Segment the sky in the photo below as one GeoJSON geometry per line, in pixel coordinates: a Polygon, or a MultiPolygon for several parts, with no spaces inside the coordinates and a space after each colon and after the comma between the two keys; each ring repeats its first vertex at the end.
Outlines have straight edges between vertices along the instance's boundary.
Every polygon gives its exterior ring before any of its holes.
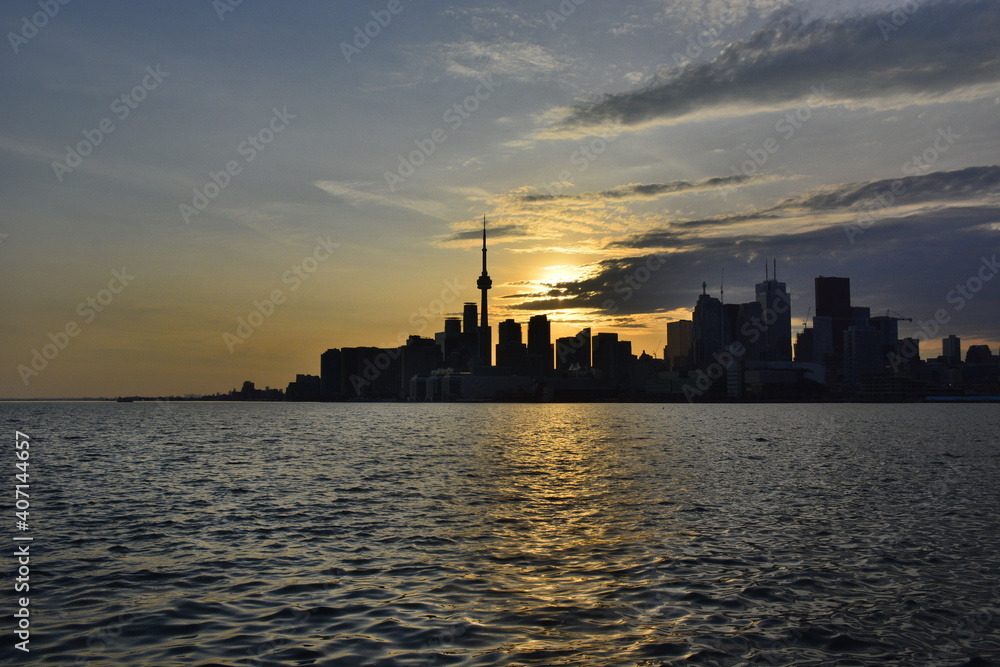
{"type": "Polygon", "coordinates": [[[431,336],[468,301],[477,301],[482,219],[489,225],[490,323],[547,313],[557,337],[589,326],[633,341],[633,351],[662,357],[666,321],[688,317],[702,288],[728,302],[746,302],[771,266],[792,295],[795,332],[812,312],[815,276],[848,276],[854,304],[900,316],[900,334],[924,336],[923,357],[940,355],[940,338],[950,335],[1000,348],[1000,130],[1000,5],[992,1],[808,2],[777,0],[541,0],[518,2],[183,0],[167,3],[11,0],[0,11],[5,43],[0,49],[0,202],[0,398],[202,394],[228,391],[246,381],[282,389],[298,373],[319,374],[319,354],[332,347],[396,346],[410,334],[431,336]]]}

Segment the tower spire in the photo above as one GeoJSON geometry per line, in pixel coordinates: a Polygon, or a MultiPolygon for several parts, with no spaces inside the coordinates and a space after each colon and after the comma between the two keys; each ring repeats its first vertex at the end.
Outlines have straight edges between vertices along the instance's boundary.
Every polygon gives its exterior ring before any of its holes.
{"type": "Polygon", "coordinates": [[[479,356],[480,362],[487,366],[491,365],[492,338],[488,320],[488,291],[492,286],[492,281],[487,270],[486,218],[484,214],[483,221],[482,271],[477,281],[477,286],[481,292],[481,302],[479,336],[479,356]]]}

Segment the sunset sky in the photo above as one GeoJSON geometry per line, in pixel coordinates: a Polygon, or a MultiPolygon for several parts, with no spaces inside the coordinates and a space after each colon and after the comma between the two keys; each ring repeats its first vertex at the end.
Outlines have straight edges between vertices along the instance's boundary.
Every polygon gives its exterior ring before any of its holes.
{"type": "Polygon", "coordinates": [[[717,297],[724,276],[726,302],[748,301],[772,258],[794,299],[794,331],[813,305],[814,276],[850,276],[854,303],[912,318],[900,323],[900,335],[914,335],[941,310],[947,318],[921,354],[937,357],[942,336],[1000,347],[1000,120],[1000,6],[995,2],[788,2],[781,0],[543,0],[508,2],[198,0],[158,3],[13,1],[3,4],[0,261],[4,283],[0,324],[0,398],[155,395],[225,392],[247,380],[283,388],[298,373],[319,374],[319,356],[327,347],[394,346],[410,332],[430,336],[467,301],[476,301],[482,216],[490,227],[491,323],[548,312],[555,337],[589,326],[633,340],[633,351],[662,355],[667,320],[688,316],[705,281],[717,297]],[[238,334],[239,319],[260,311],[257,326],[238,334]],[[25,372],[47,344],[50,358],[25,372]]]}

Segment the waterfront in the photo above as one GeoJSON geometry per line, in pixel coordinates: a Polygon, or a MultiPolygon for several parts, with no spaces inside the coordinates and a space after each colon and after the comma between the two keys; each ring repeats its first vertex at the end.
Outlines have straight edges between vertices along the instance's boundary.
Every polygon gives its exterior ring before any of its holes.
{"type": "Polygon", "coordinates": [[[12,438],[15,429],[31,435],[33,555],[31,664],[618,665],[699,664],[958,664],[1000,656],[999,411],[991,405],[687,405],[3,403],[0,412],[12,438]]]}

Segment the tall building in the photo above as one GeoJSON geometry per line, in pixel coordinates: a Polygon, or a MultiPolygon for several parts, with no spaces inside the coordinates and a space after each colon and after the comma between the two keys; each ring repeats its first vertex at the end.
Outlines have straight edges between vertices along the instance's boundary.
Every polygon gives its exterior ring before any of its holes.
{"type": "Polygon", "coordinates": [[[869,325],[873,328],[880,332],[882,343],[882,349],[883,365],[891,368],[891,363],[889,355],[899,348],[898,325],[898,320],[896,317],[884,316],[869,317],[869,325]]]}
{"type": "Polygon", "coordinates": [[[462,339],[461,324],[461,319],[456,317],[446,317],[444,323],[444,331],[435,334],[435,341],[441,349],[441,355],[445,366],[460,369],[464,367],[461,343],[462,339]]]}
{"type": "Polygon", "coordinates": [[[813,319],[813,362],[828,364],[834,351],[833,319],[828,316],[822,316],[816,315],[813,319]]]}
{"type": "Polygon", "coordinates": [[[402,349],[401,380],[402,384],[401,389],[404,395],[408,394],[411,380],[414,376],[426,376],[442,366],[442,357],[440,348],[433,339],[421,337],[417,335],[410,335],[405,345],[402,349]]]}
{"type": "Polygon", "coordinates": [[[807,327],[797,334],[794,350],[794,361],[800,363],[813,362],[815,358],[815,346],[814,331],[812,327],[807,327]]]}
{"type": "Polygon", "coordinates": [[[844,374],[846,382],[850,384],[858,384],[866,377],[879,374],[883,371],[882,337],[880,332],[870,327],[857,327],[851,326],[843,335],[844,363],[844,374]]]}
{"type": "Polygon", "coordinates": [[[792,361],[791,299],[784,282],[779,282],[775,276],[755,285],[756,301],[762,309],[761,335],[759,340],[762,341],[761,361],[792,361]]]}
{"type": "Polygon", "coordinates": [[[546,315],[541,314],[530,317],[528,326],[527,347],[528,355],[536,375],[550,375],[553,369],[554,350],[551,340],[551,327],[546,315]]]}
{"type": "Polygon", "coordinates": [[[462,368],[468,368],[481,364],[479,357],[479,331],[477,305],[473,302],[465,302],[463,308],[461,342],[461,351],[463,363],[462,368]]]}
{"type": "Polygon", "coordinates": [[[843,334],[852,323],[853,315],[851,308],[850,278],[818,276],[814,281],[815,289],[815,307],[816,317],[830,317],[832,338],[834,352],[839,354],[843,352],[843,334]]]}
{"type": "Polygon", "coordinates": [[[478,334],[478,326],[477,322],[478,318],[477,306],[475,302],[465,302],[463,306],[463,320],[462,330],[463,334],[478,334]]]}
{"type": "Polygon", "coordinates": [[[593,346],[593,368],[599,371],[602,377],[607,378],[615,378],[618,374],[618,333],[603,332],[595,335],[592,340],[593,346]]]}
{"type": "Polygon", "coordinates": [[[743,346],[744,350],[742,357],[745,361],[773,361],[774,347],[768,345],[769,338],[768,333],[773,337],[776,333],[775,328],[767,325],[764,308],[759,301],[755,301],[737,305],[734,315],[729,303],[724,305],[731,323],[730,340],[738,342],[743,346]]]}
{"type": "Polygon", "coordinates": [[[489,366],[492,360],[492,338],[488,320],[488,290],[492,288],[492,281],[488,273],[487,268],[486,223],[486,218],[484,214],[483,225],[482,272],[477,281],[477,286],[481,293],[481,303],[479,337],[479,359],[482,364],[489,366]]]}
{"type": "Polygon", "coordinates": [[[498,343],[496,347],[496,366],[506,369],[510,373],[516,375],[530,375],[530,368],[528,362],[527,348],[522,341],[522,325],[512,319],[506,319],[498,325],[498,343]]]}
{"type": "Polygon", "coordinates": [[[575,336],[559,338],[556,344],[556,368],[561,371],[582,371],[591,368],[591,329],[588,327],[578,332],[575,336]]]}
{"type": "Polygon", "coordinates": [[[690,360],[693,329],[693,322],[689,320],[679,320],[667,323],[667,353],[670,368],[674,370],[687,368],[690,360]]]}
{"type": "Polygon", "coordinates": [[[706,369],[714,360],[713,354],[721,352],[730,341],[728,335],[729,327],[723,306],[720,300],[707,295],[706,289],[707,285],[703,282],[703,292],[699,297],[693,313],[692,346],[692,354],[691,365],[696,368],[706,369]]]}
{"type": "Polygon", "coordinates": [[[970,345],[967,351],[965,362],[967,364],[993,364],[994,362],[992,353],[988,345],[970,345]]]}
{"type": "Polygon", "coordinates": [[[323,400],[331,400],[339,398],[343,395],[343,389],[341,385],[341,350],[335,348],[326,350],[321,356],[320,361],[321,395],[323,400]]]}
{"type": "Polygon", "coordinates": [[[856,306],[851,306],[851,320],[849,326],[855,326],[861,328],[870,326],[871,311],[870,307],[856,306]]]}
{"type": "Polygon", "coordinates": [[[950,335],[946,338],[942,339],[942,354],[949,363],[957,364],[962,361],[961,352],[961,339],[954,335],[950,335]]]}

